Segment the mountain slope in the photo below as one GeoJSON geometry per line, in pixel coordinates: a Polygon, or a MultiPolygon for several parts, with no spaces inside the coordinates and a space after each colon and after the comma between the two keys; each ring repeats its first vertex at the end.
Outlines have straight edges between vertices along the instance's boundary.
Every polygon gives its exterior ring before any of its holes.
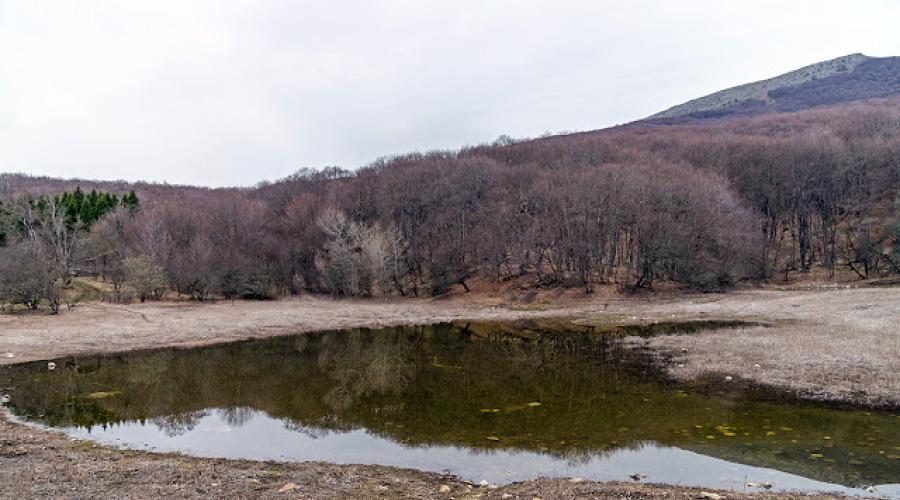
{"type": "Polygon", "coordinates": [[[649,117],[649,121],[665,123],[678,123],[733,116],[756,115],[774,111],[796,111],[812,107],[900,94],[900,57],[877,58],[869,57],[862,54],[853,54],[811,65],[770,79],[743,85],[720,91],[673,107],[649,117]]]}

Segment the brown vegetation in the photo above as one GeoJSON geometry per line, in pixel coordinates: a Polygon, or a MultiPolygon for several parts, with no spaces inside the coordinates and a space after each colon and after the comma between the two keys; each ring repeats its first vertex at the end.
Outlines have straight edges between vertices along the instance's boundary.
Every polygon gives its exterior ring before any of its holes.
{"type": "MultiPolygon", "coordinates": [[[[251,189],[212,190],[138,184],[142,207],[135,213],[119,209],[104,216],[74,242],[51,246],[66,259],[68,274],[97,276],[116,284],[123,282],[123,259],[143,255],[164,271],[170,289],[196,299],[215,297],[269,298],[309,291],[339,295],[442,294],[457,285],[468,288],[475,277],[501,282],[527,278],[531,288],[579,287],[589,291],[607,283],[629,290],[667,282],[702,290],[723,289],[743,280],[763,280],[824,270],[834,275],[848,269],[861,278],[900,273],[900,131],[900,100],[885,100],[706,125],[657,126],[643,125],[515,143],[507,141],[448,153],[415,154],[383,160],[353,173],[335,169],[308,171],[251,189]]],[[[0,183],[7,198],[6,211],[21,219],[16,193],[57,190],[66,183],[4,175],[0,183]]],[[[20,227],[6,227],[6,245],[24,238],[20,227]]]]}

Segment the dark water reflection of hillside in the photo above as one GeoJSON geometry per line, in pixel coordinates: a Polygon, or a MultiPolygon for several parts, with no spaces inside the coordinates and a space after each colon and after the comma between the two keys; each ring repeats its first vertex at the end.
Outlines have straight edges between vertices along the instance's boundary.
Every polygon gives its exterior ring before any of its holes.
{"type": "MultiPolygon", "coordinates": [[[[536,462],[547,457],[575,465],[592,463],[603,457],[647,448],[678,449],[741,464],[772,468],[812,479],[850,486],[900,482],[900,418],[893,414],[841,410],[768,401],[759,396],[712,396],[665,383],[633,354],[610,348],[606,337],[583,330],[562,331],[497,324],[473,324],[343,331],[249,342],[192,350],[174,350],[62,360],[54,373],[38,363],[2,369],[1,385],[11,386],[15,413],[51,426],[91,428],[95,435],[108,425],[123,424],[116,433],[139,421],[170,437],[187,436],[202,423],[214,420],[229,430],[260,422],[260,414],[278,423],[279,427],[327,443],[325,437],[361,431],[372,438],[413,448],[460,448],[469,452],[492,451],[536,462]]],[[[665,459],[652,467],[665,467],[665,459]]]]}

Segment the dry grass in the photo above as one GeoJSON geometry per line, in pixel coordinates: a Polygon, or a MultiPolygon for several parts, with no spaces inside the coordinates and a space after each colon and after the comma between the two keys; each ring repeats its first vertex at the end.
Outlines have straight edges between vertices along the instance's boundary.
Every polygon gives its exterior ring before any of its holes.
{"type": "Polygon", "coordinates": [[[766,385],[795,391],[806,398],[834,400],[877,405],[900,406],[900,288],[864,288],[846,290],[798,292],[756,292],[728,295],[714,302],[680,302],[661,308],[647,307],[647,314],[667,312],[681,317],[716,316],[772,321],[774,326],[717,331],[686,336],[657,337],[646,342],[649,347],[670,352],[675,356],[667,368],[677,379],[688,380],[712,373],[740,377],[766,385]]]}
{"type": "Polygon", "coordinates": [[[659,118],[672,117],[692,113],[722,109],[748,99],[768,100],[768,91],[775,89],[799,85],[814,79],[826,78],[842,72],[852,71],[858,64],[869,58],[861,54],[853,54],[835,59],[817,63],[768,79],[742,85],[719,91],[712,94],[683,103],[651,116],[650,118],[659,118]]]}

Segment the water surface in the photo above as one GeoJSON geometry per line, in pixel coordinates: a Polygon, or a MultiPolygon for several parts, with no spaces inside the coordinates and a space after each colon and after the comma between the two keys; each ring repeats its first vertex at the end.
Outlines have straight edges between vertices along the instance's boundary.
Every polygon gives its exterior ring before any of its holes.
{"type": "Polygon", "coordinates": [[[640,354],[615,348],[609,336],[589,327],[535,325],[530,323],[481,323],[341,331],[255,341],[190,350],[171,350],[56,360],[58,368],[49,372],[44,362],[2,368],[0,384],[11,396],[10,408],[21,418],[63,430],[68,434],[128,448],[186,452],[200,456],[393,465],[454,474],[470,480],[497,483],[554,476],[626,481],[632,473],[644,475],[646,481],[748,490],[746,483],[771,483],[774,490],[806,490],[862,493],[873,484],[881,495],[900,495],[900,416],[894,413],[847,410],[781,400],[766,394],[734,390],[725,392],[671,384],[650,368],[640,354]]]}

